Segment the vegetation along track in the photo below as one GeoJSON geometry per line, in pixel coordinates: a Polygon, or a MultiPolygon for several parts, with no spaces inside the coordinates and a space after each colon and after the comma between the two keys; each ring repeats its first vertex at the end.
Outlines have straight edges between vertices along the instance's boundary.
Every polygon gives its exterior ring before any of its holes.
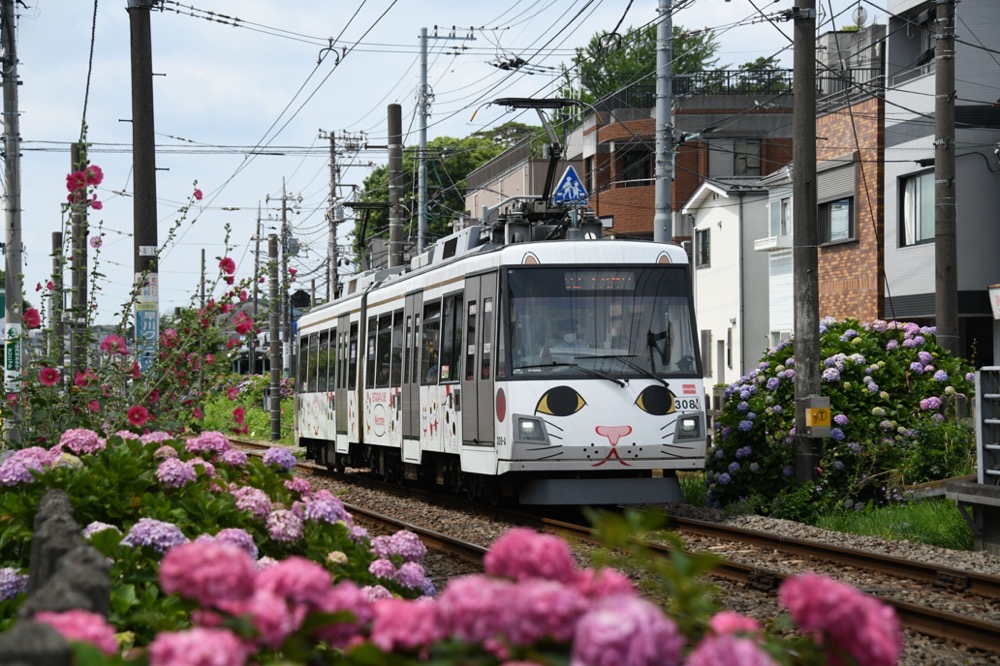
{"type": "MultiPolygon", "coordinates": [[[[775,534],[672,515],[670,528],[684,539],[688,550],[712,550],[726,559],[715,569],[714,575],[763,594],[773,594],[783,579],[808,570],[826,573],[879,597],[894,607],[903,625],[914,632],[1000,654],[1000,620],[995,602],[1000,596],[1000,578],[983,574],[775,534]]],[[[354,505],[344,505],[357,519],[385,525],[387,529],[408,529],[420,535],[431,549],[445,551],[469,562],[478,562],[485,550],[482,546],[354,505]]],[[[590,528],[576,522],[568,522],[517,512],[495,511],[492,518],[511,524],[528,526],[572,539],[591,541],[590,528]]],[[[454,509],[459,503],[407,488],[406,495],[412,499],[415,493],[429,501],[454,509]]],[[[303,463],[302,470],[325,475],[330,474],[325,468],[303,463]]],[[[651,550],[667,557],[670,549],[662,544],[647,543],[651,550]]],[[[369,486],[374,483],[369,477],[348,477],[349,483],[369,486]]],[[[269,448],[262,444],[232,440],[244,448],[269,448]]],[[[402,492],[398,487],[386,486],[382,489],[389,494],[402,492]]]]}

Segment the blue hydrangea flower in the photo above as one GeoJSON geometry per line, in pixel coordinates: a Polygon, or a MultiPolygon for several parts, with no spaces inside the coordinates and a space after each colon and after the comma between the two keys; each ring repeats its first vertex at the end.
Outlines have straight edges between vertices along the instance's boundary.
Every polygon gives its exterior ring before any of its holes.
{"type": "Polygon", "coordinates": [[[861,444],[854,442],[848,444],[848,447],[851,452],[858,455],[861,451],[861,444]]]}
{"type": "Polygon", "coordinates": [[[782,472],[785,477],[790,477],[792,476],[794,472],[793,468],[789,465],[787,465],[783,468],[782,472]]]}
{"type": "Polygon", "coordinates": [[[779,387],[780,383],[780,379],[777,377],[772,377],[767,380],[766,386],[768,390],[774,391],[779,387]]]}
{"type": "Polygon", "coordinates": [[[749,409],[749,404],[745,400],[740,402],[737,406],[737,410],[740,412],[747,412],[749,409]]]}
{"type": "Polygon", "coordinates": [[[749,432],[753,427],[753,422],[749,420],[741,420],[738,425],[738,429],[742,432],[749,432]]]}
{"type": "Polygon", "coordinates": [[[924,365],[919,362],[920,361],[916,361],[911,363],[909,367],[911,371],[917,374],[924,374],[924,365]]]}
{"type": "Polygon", "coordinates": [[[728,466],[728,470],[730,474],[735,474],[740,469],[740,465],[738,462],[734,461],[728,466]]]}
{"type": "Polygon", "coordinates": [[[853,329],[848,329],[840,336],[840,340],[845,342],[850,340],[858,335],[857,331],[853,329]]]}
{"type": "Polygon", "coordinates": [[[849,418],[844,414],[838,414],[834,416],[833,421],[839,426],[846,426],[849,422],[849,418]]]}
{"type": "Polygon", "coordinates": [[[160,553],[164,553],[174,546],[189,542],[189,540],[177,526],[171,523],[147,518],[143,518],[135,523],[120,543],[126,546],[137,547],[148,546],[160,553]]]}
{"type": "Polygon", "coordinates": [[[781,405],[774,405],[772,409],[773,409],[774,413],[779,414],[779,415],[783,413],[783,409],[781,405]]]}
{"type": "Polygon", "coordinates": [[[29,576],[20,573],[18,569],[9,567],[4,567],[0,569],[0,601],[4,601],[16,598],[20,594],[26,592],[28,584],[29,576]]]}
{"type": "Polygon", "coordinates": [[[730,474],[723,472],[725,473],[720,474],[718,481],[720,485],[727,485],[731,480],[730,474]]]}
{"type": "Polygon", "coordinates": [[[946,382],[949,378],[947,372],[943,370],[938,370],[933,374],[933,379],[939,382],[946,382]]]}
{"type": "Polygon", "coordinates": [[[844,468],[844,464],[842,461],[838,460],[833,463],[833,468],[838,471],[843,469],[844,468]]]}
{"type": "Polygon", "coordinates": [[[868,392],[873,393],[873,394],[878,392],[880,391],[880,387],[878,385],[873,382],[872,382],[867,385],[868,392]]]}
{"type": "Polygon", "coordinates": [[[831,430],[830,437],[835,441],[841,441],[845,439],[845,435],[841,429],[834,426],[831,430]]]}
{"type": "Polygon", "coordinates": [[[918,359],[924,366],[931,364],[933,361],[933,357],[931,353],[924,350],[918,351],[918,359]]]}
{"type": "Polygon", "coordinates": [[[717,449],[715,452],[715,458],[718,460],[723,458],[724,456],[724,451],[721,449],[717,449]]]}

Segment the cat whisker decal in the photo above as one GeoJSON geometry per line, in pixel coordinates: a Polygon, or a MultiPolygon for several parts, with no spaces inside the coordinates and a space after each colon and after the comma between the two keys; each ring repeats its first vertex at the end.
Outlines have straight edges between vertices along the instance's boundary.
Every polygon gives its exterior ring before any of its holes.
{"type": "Polygon", "coordinates": [[[549,428],[558,430],[562,433],[565,429],[557,425],[552,421],[548,419],[542,419],[543,421],[549,428]]]}

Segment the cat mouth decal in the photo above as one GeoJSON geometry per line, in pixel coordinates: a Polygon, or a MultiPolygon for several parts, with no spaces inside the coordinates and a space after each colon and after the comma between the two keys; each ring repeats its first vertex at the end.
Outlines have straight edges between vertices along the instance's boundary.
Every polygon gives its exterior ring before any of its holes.
{"type": "Polygon", "coordinates": [[[595,431],[599,436],[606,437],[610,444],[610,448],[605,458],[591,465],[595,467],[600,466],[608,462],[613,458],[626,467],[630,465],[620,457],[616,448],[620,439],[632,432],[631,426],[624,426],[596,426],[595,431]]]}

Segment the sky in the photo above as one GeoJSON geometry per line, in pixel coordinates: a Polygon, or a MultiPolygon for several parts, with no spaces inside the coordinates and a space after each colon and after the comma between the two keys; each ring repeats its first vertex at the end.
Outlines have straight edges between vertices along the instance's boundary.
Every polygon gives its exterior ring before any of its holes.
{"type": "MultiPolygon", "coordinates": [[[[417,146],[416,92],[419,84],[419,28],[429,29],[428,82],[434,97],[427,137],[461,137],[514,120],[537,125],[537,117],[487,104],[498,97],[543,97],[557,94],[560,68],[599,31],[642,26],[657,19],[657,0],[511,0],[507,2],[445,2],[437,0],[166,0],[151,16],[157,180],[158,240],[161,245],[159,307],[161,314],[189,305],[199,289],[203,251],[209,284],[218,277],[221,256],[235,259],[238,279],[253,274],[258,207],[264,236],[279,232],[282,189],[293,207],[287,219],[303,251],[289,263],[297,270],[296,287],[324,294],[328,226],[324,217],[329,203],[329,134],[362,138],[372,148],[339,156],[341,184],[360,186],[373,167],[385,163],[387,105],[401,104],[404,146],[417,146]],[[518,56],[529,65],[514,73],[492,65],[518,56]],[[199,202],[191,198],[196,187],[205,194],[199,202]]],[[[70,169],[69,147],[85,133],[91,163],[103,169],[104,181],[96,192],[104,207],[90,214],[91,234],[102,234],[100,251],[90,250],[90,269],[97,272],[97,323],[115,323],[133,284],[130,26],[126,0],[24,0],[17,21],[21,164],[24,297],[40,307],[52,272],[52,233],[65,229],[65,178],[70,169]]],[[[772,24],[765,19],[793,6],[793,0],[675,0],[674,24],[690,29],[715,28],[720,45],[718,66],[730,66],[773,55],[792,67],[790,23],[772,24]]],[[[872,22],[886,18],[870,0],[820,0],[822,32],[854,23],[850,14],[861,3],[872,22]]],[[[352,224],[342,224],[340,246],[352,224]]],[[[261,243],[261,262],[266,261],[267,240],[261,243]]]]}

